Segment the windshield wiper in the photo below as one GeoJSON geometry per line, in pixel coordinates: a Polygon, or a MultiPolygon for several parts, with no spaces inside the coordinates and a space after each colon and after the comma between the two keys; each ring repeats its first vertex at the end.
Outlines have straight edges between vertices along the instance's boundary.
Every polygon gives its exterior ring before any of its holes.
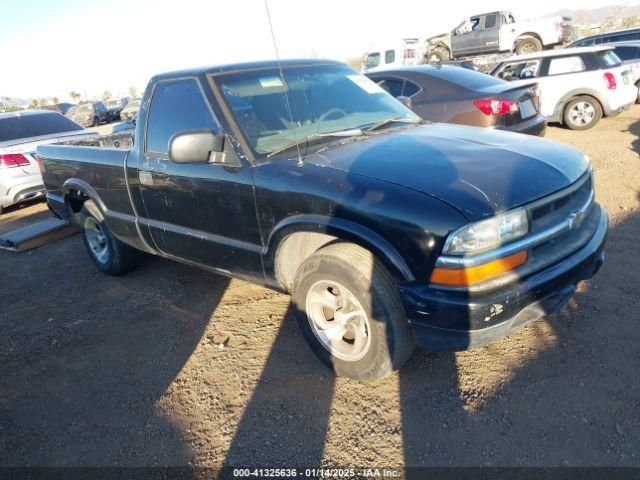
{"type": "Polygon", "coordinates": [[[372,125],[372,126],[367,128],[364,132],[369,132],[377,130],[396,122],[416,124],[421,123],[420,119],[412,117],[407,117],[403,116],[401,117],[395,117],[387,119],[372,125]]]}
{"type": "Polygon", "coordinates": [[[302,144],[312,141],[328,137],[345,137],[360,136],[365,133],[359,128],[354,129],[342,130],[339,131],[323,133],[316,133],[308,136],[303,139],[297,140],[286,145],[273,151],[266,156],[270,157],[288,150],[302,144]]]}

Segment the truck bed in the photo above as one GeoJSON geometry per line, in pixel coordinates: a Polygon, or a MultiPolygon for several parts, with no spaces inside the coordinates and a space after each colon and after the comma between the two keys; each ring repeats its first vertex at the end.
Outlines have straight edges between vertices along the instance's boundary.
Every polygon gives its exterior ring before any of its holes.
{"type": "Polygon", "coordinates": [[[135,216],[129,196],[126,169],[126,161],[134,142],[133,134],[124,132],[110,135],[66,141],[60,143],[42,146],[37,148],[44,183],[47,190],[47,198],[53,210],[62,217],[68,217],[70,212],[64,202],[64,196],[78,184],[95,192],[101,203],[100,207],[104,215],[114,219],[112,224],[116,230],[125,229],[124,235],[132,227],[135,216]]]}

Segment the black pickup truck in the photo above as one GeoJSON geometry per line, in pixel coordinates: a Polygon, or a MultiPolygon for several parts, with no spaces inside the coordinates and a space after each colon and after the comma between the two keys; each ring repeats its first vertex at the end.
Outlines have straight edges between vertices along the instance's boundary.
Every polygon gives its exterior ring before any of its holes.
{"type": "Polygon", "coordinates": [[[589,158],[573,148],[539,138],[458,125],[427,124],[367,78],[337,61],[293,60],[212,67],[158,75],[151,80],[142,101],[135,132],[37,147],[50,209],[83,227],[86,248],[99,269],[114,276],[133,269],[142,250],[291,293],[301,328],[314,352],[340,375],[365,380],[379,379],[402,366],[416,346],[436,350],[470,349],[500,337],[565,305],[580,280],[591,277],[602,264],[608,217],[594,199],[589,158]]]}

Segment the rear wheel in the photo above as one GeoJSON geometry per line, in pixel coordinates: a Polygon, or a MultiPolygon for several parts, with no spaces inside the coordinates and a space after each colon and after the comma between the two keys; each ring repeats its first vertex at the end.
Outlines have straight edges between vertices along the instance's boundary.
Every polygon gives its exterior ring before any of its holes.
{"type": "Polygon", "coordinates": [[[117,276],[130,271],[137,266],[141,253],[137,250],[123,243],[113,236],[105,222],[100,220],[94,213],[96,208],[92,201],[88,201],[83,205],[80,215],[80,225],[83,231],[83,239],[89,255],[94,263],[103,273],[113,276],[117,276]]]}
{"type": "Polygon", "coordinates": [[[516,52],[518,55],[537,52],[542,50],[542,42],[538,39],[534,37],[526,37],[517,40],[516,45],[516,52]]]}
{"type": "Polygon", "coordinates": [[[372,381],[385,377],[401,367],[411,355],[415,345],[414,337],[410,329],[393,279],[384,266],[368,251],[354,244],[338,243],[323,248],[307,259],[298,270],[294,284],[293,301],[296,308],[298,322],[306,339],[317,356],[338,375],[363,381],[372,381]]]}
{"type": "Polygon", "coordinates": [[[584,130],[589,129],[596,125],[602,116],[602,108],[600,104],[595,98],[588,96],[579,96],[569,101],[565,107],[563,116],[564,124],[569,128],[573,130],[584,130]]]}
{"type": "Polygon", "coordinates": [[[92,126],[99,126],[100,124],[99,119],[98,117],[94,117],[93,124],[92,126]]]}

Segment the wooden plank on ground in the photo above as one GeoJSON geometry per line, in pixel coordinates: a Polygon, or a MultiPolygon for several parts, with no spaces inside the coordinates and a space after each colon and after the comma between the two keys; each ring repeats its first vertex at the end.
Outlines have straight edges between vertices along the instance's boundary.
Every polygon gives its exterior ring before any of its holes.
{"type": "Polygon", "coordinates": [[[29,250],[79,232],[79,229],[63,220],[57,219],[46,219],[28,226],[11,231],[4,234],[0,235],[0,249],[17,252],[29,250]]]}

